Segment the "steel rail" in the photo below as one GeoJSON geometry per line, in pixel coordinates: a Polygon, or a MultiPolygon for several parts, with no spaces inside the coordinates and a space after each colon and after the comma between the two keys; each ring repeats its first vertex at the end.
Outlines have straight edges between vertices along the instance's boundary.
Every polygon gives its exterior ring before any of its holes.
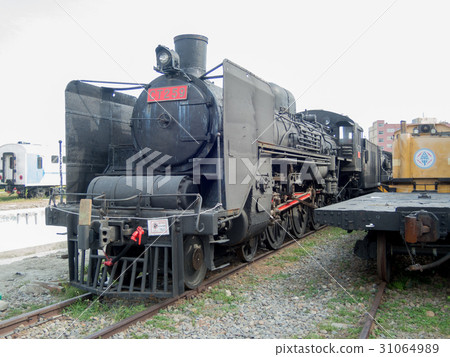
{"type": "Polygon", "coordinates": [[[382,281],[379,287],[372,306],[370,311],[366,315],[366,321],[361,332],[359,336],[360,339],[368,339],[374,322],[375,320],[375,316],[382,299],[386,286],[386,282],[382,281]]]}
{"type": "MultiPolygon", "coordinates": [[[[161,310],[171,305],[184,298],[190,298],[196,296],[210,287],[215,285],[224,279],[246,268],[255,263],[279,252],[283,249],[297,242],[298,241],[294,239],[286,242],[277,250],[271,250],[258,255],[253,261],[241,264],[228,270],[214,276],[206,281],[195,290],[189,290],[176,297],[170,298],[143,311],[127,318],[115,324],[98,331],[84,338],[87,339],[99,339],[108,338],[127,329],[127,328],[140,321],[146,320],[157,314],[161,310]]],[[[319,231],[327,226],[323,226],[314,231],[310,231],[298,239],[302,239],[319,231]]]]}
{"type": "Polygon", "coordinates": [[[0,336],[4,336],[11,332],[16,328],[22,325],[25,327],[38,323],[41,318],[48,319],[55,316],[59,315],[63,309],[79,301],[91,298],[93,296],[91,293],[87,293],[46,307],[40,309],[16,316],[6,320],[0,322],[0,336]]]}

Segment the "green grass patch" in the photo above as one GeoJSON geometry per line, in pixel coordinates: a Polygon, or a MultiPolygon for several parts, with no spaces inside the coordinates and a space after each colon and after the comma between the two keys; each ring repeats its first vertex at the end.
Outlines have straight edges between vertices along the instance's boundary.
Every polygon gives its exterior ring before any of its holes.
{"type": "Polygon", "coordinates": [[[64,313],[72,318],[77,319],[82,321],[86,321],[93,317],[94,317],[100,314],[106,314],[109,309],[106,305],[101,304],[97,299],[97,301],[83,300],[84,301],[79,301],[71,305],[64,309],[64,313]]]}
{"type": "Polygon", "coordinates": [[[64,282],[61,284],[63,288],[61,292],[52,292],[52,294],[59,296],[64,300],[70,299],[84,294],[86,292],[82,290],[72,286],[68,283],[64,282]]]}
{"type": "Polygon", "coordinates": [[[3,320],[6,320],[19,315],[29,312],[34,311],[47,306],[48,305],[42,304],[33,304],[29,305],[22,305],[21,308],[17,308],[9,309],[3,318],[3,320]]]}
{"type": "Polygon", "coordinates": [[[415,272],[400,271],[394,276],[392,281],[388,284],[388,289],[399,290],[407,290],[412,288],[419,287],[425,285],[432,285],[436,288],[442,288],[443,286],[442,282],[433,282],[431,276],[424,274],[419,274],[415,272]]]}
{"type": "MultiPolygon", "coordinates": [[[[173,319],[165,315],[157,315],[152,318],[146,321],[144,325],[157,329],[166,330],[168,331],[175,332],[177,331],[176,326],[175,328],[176,323],[173,319]]],[[[142,338],[144,337],[139,337],[142,338]]]]}
{"type": "Polygon", "coordinates": [[[349,234],[347,232],[339,228],[333,227],[328,227],[323,230],[319,231],[308,237],[298,240],[297,245],[293,248],[289,248],[286,250],[267,260],[266,265],[270,266],[285,267],[287,264],[295,262],[306,256],[312,254],[317,247],[323,247],[324,241],[328,242],[335,240],[341,239],[349,234]]]}
{"type": "MultiPolygon", "coordinates": [[[[377,315],[377,319],[382,326],[394,337],[403,336],[401,332],[412,333],[417,336],[424,334],[431,336],[441,337],[450,335],[450,319],[448,299],[446,292],[449,288],[448,279],[430,274],[414,274],[407,272],[402,272],[396,276],[389,286],[386,299],[381,304],[377,315]]],[[[378,327],[375,331],[375,336],[386,335],[382,328],[378,327]]]]}
{"type": "Polygon", "coordinates": [[[298,242],[299,246],[293,248],[289,248],[273,257],[269,258],[265,264],[268,266],[284,267],[290,263],[298,262],[302,257],[309,255],[318,244],[315,240],[303,240],[298,242]]]}
{"type": "MultiPolygon", "coordinates": [[[[447,308],[430,304],[425,304],[421,306],[410,306],[397,302],[387,302],[381,306],[377,316],[377,322],[397,338],[395,331],[412,332],[418,333],[421,331],[430,333],[434,333],[434,332],[449,336],[450,332],[450,320],[447,308]],[[395,329],[391,329],[393,322],[395,322],[395,329]]],[[[385,332],[378,328],[378,333],[382,334],[385,332]]]]}
{"type": "Polygon", "coordinates": [[[242,298],[237,294],[230,293],[233,289],[232,288],[225,285],[218,285],[218,286],[208,290],[203,294],[204,298],[209,298],[219,303],[223,303],[228,304],[241,302],[242,298]]]}
{"type": "Polygon", "coordinates": [[[315,332],[311,332],[309,333],[305,336],[302,338],[307,339],[318,339],[325,338],[321,336],[317,333],[315,332]]]}
{"type": "Polygon", "coordinates": [[[19,198],[17,194],[16,193],[8,194],[4,190],[0,191],[0,204],[3,203],[8,203],[12,202],[16,203],[25,202],[29,203],[42,201],[42,198],[32,198],[28,199],[24,198],[19,198]]]}
{"type": "MultiPolygon", "coordinates": [[[[342,239],[345,235],[345,237],[349,235],[347,231],[337,227],[328,227],[324,229],[318,232],[317,232],[313,235],[314,239],[321,240],[328,240],[326,241],[342,239]]],[[[357,234],[359,233],[361,232],[357,232],[357,234]]],[[[364,234],[364,232],[361,233],[364,234]]]]}
{"type": "Polygon", "coordinates": [[[245,298],[241,294],[242,291],[247,289],[236,288],[222,284],[208,290],[194,299],[185,300],[184,302],[178,305],[176,309],[168,311],[171,314],[177,313],[186,315],[192,319],[192,323],[195,324],[195,318],[199,316],[206,316],[215,318],[223,316],[237,311],[240,303],[244,302],[245,298]]]}
{"type": "Polygon", "coordinates": [[[242,273],[240,277],[241,278],[241,282],[243,286],[246,286],[246,290],[248,290],[254,288],[259,285],[262,280],[263,277],[260,275],[255,275],[254,273],[246,271],[247,272],[242,273]]]}
{"type": "Polygon", "coordinates": [[[267,280],[281,280],[288,279],[290,276],[290,274],[282,273],[276,273],[269,277],[264,278],[267,280]]]}
{"type": "MultiPolygon", "coordinates": [[[[57,297],[61,300],[66,300],[83,294],[86,292],[71,286],[67,283],[62,283],[63,289],[60,291],[54,290],[50,291],[50,294],[57,297]]],[[[48,306],[47,304],[32,304],[30,305],[26,304],[22,304],[20,309],[9,309],[7,313],[3,319],[5,320],[18,315],[28,312],[34,311],[41,308],[48,306]]],[[[26,285],[30,283],[29,281],[24,281],[18,286],[18,290],[22,286],[26,285]]]]}
{"type": "Polygon", "coordinates": [[[308,299],[315,297],[320,293],[320,289],[317,285],[317,280],[315,279],[311,279],[305,284],[306,288],[303,289],[297,288],[294,286],[286,291],[286,294],[296,296],[300,296],[305,298],[308,299]]]}
{"type": "Polygon", "coordinates": [[[334,305],[336,304],[341,305],[347,305],[356,303],[354,299],[345,292],[343,291],[339,291],[337,297],[332,298],[329,300],[329,304],[334,305]]]}
{"type": "Polygon", "coordinates": [[[100,317],[107,319],[111,319],[115,322],[122,320],[144,310],[146,306],[142,304],[136,304],[128,305],[123,302],[125,301],[119,301],[103,303],[98,300],[94,301],[86,300],[79,301],[63,310],[65,311],[63,312],[72,318],[83,321],[94,320],[100,317]]]}
{"type": "Polygon", "coordinates": [[[188,313],[192,312],[197,313],[203,309],[205,305],[205,300],[203,299],[196,298],[194,299],[189,299],[185,300],[180,304],[177,306],[177,310],[172,310],[169,312],[174,313],[188,313]]]}
{"type": "Polygon", "coordinates": [[[145,334],[138,334],[133,332],[132,334],[131,332],[131,338],[134,339],[149,339],[149,335],[144,333],[145,334]]]}

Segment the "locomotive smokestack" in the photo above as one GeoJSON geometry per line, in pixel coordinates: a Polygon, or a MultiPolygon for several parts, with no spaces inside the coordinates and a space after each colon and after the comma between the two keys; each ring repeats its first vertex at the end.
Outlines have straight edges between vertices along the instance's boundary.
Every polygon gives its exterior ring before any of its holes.
{"type": "Polygon", "coordinates": [[[180,60],[180,67],[187,73],[198,77],[206,72],[206,58],[208,39],[207,37],[201,35],[189,34],[185,34],[174,37],[175,51],[179,54],[180,60]]]}

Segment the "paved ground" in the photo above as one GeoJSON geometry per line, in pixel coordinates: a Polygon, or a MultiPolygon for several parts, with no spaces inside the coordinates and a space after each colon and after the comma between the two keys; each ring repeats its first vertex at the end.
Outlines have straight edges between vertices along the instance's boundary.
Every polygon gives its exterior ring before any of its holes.
{"type": "Polygon", "coordinates": [[[63,247],[66,239],[65,233],[66,231],[64,227],[45,226],[45,212],[43,207],[29,207],[27,208],[4,210],[0,211],[0,264],[3,259],[15,258],[22,255],[27,255],[44,251],[49,249],[53,249],[63,247]]]}

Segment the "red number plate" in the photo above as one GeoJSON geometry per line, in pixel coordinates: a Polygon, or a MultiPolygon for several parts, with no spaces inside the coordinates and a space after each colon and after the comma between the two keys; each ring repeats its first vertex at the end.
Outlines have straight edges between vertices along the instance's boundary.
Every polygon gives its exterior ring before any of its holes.
{"type": "Polygon", "coordinates": [[[152,88],[148,89],[148,102],[174,101],[175,100],[183,100],[187,99],[187,85],[182,85],[180,86],[167,87],[159,88],[152,88]]]}

